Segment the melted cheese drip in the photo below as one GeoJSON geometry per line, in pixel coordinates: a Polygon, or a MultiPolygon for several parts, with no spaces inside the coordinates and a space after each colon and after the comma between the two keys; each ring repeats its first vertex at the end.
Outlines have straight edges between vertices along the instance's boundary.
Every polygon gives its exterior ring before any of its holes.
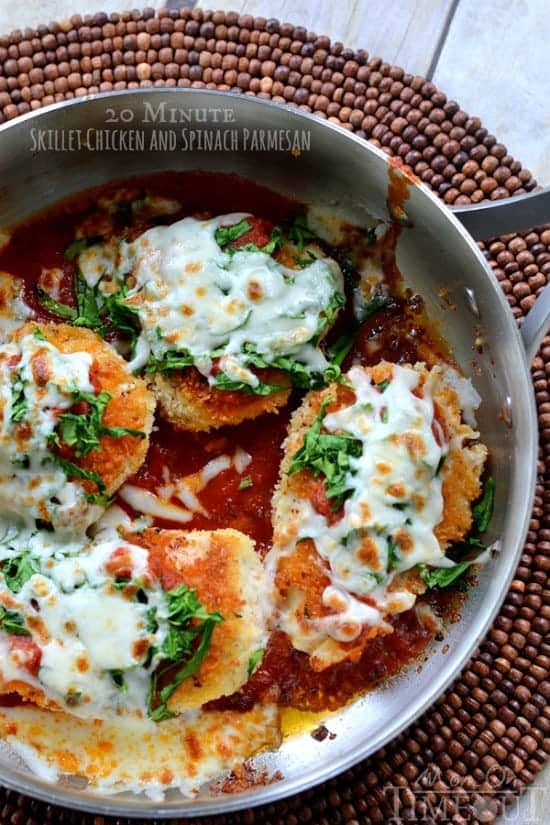
{"type": "Polygon", "coordinates": [[[56,782],[62,777],[70,784],[70,777],[74,775],[88,780],[87,791],[98,794],[112,794],[127,791],[144,794],[155,801],[162,801],[167,791],[174,789],[188,797],[194,797],[205,784],[221,776],[261,749],[277,747],[280,742],[278,711],[274,705],[257,706],[244,713],[230,711],[220,712],[191,711],[180,717],[156,725],[149,720],[122,716],[112,720],[83,721],[61,713],[54,714],[31,707],[0,708],[0,734],[5,742],[34,773],[47,782],[56,782]]]}
{"type": "MultiPolygon", "coordinates": [[[[216,230],[227,221],[227,215],[203,221],[188,217],[171,225],[151,228],[131,243],[120,241],[115,278],[131,275],[133,286],[128,290],[127,303],[137,310],[142,329],[132,366],[135,370],[143,365],[151,353],[158,360],[168,351],[189,353],[197,369],[214,385],[216,380],[213,370],[215,358],[219,358],[219,368],[231,379],[256,387],[260,381],[247,366],[243,346],[249,345],[270,364],[276,356],[289,356],[306,365],[310,371],[322,372],[329,364],[314,341],[327,325],[323,316],[337,293],[342,292],[341,274],[336,262],[327,258],[319,258],[301,270],[288,269],[264,252],[244,251],[224,252],[215,240],[216,230]]],[[[115,252],[112,243],[89,248],[79,258],[80,271],[90,286],[107,284],[111,292],[115,252]]]]}
{"type": "Polygon", "coordinates": [[[150,491],[135,485],[125,484],[119,491],[119,496],[133,508],[136,512],[158,518],[165,519],[179,523],[186,523],[192,520],[193,516],[192,512],[173,503],[169,499],[159,495],[156,495],[150,491]]]}
{"type": "Polygon", "coordinates": [[[63,470],[52,463],[48,441],[54,432],[59,414],[73,405],[72,392],[76,390],[94,392],[88,376],[93,358],[86,352],[66,354],[60,352],[50,343],[30,333],[16,342],[6,344],[0,348],[0,404],[2,411],[0,426],[0,516],[13,518],[33,524],[36,519],[50,521],[58,528],[72,529],[77,521],[88,525],[100,514],[101,508],[88,504],[80,486],[68,481],[63,470]],[[21,421],[12,421],[16,399],[22,393],[25,399],[26,409],[21,421]],[[34,372],[38,368],[46,377],[43,384],[37,384],[34,372]]]}

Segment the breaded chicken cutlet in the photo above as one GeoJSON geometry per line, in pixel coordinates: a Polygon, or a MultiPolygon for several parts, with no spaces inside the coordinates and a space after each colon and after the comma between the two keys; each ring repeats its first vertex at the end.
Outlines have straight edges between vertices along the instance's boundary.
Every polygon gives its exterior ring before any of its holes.
{"type": "Polygon", "coordinates": [[[96,519],[112,494],[141,466],[146,454],[153,420],[154,400],[144,381],[131,374],[126,363],[113,348],[90,330],[67,325],[29,323],[17,330],[10,341],[0,348],[2,427],[0,433],[0,499],[5,510],[22,520],[39,520],[56,528],[86,526],[96,519]]]}
{"type": "Polygon", "coordinates": [[[202,431],[238,423],[266,412],[275,412],[287,403],[292,384],[305,388],[322,384],[329,365],[320,345],[345,301],[342,274],[337,263],[326,255],[319,245],[309,242],[301,251],[283,239],[280,229],[259,218],[242,214],[206,219],[188,217],[166,226],[155,226],[130,240],[112,239],[105,244],[94,242],[76,258],[80,275],[106,302],[118,294],[117,300],[131,315],[137,331],[131,367],[134,371],[146,370],[163,415],[178,429],[202,431]]]}
{"type": "Polygon", "coordinates": [[[147,700],[150,715],[156,722],[201,706],[209,701],[235,692],[246,682],[267,644],[271,593],[264,570],[251,539],[235,530],[191,531],[148,529],[138,534],[130,533],[127,541],[98,538],[69,560],[47,559],[33,561],[34,572],[17,593],[11,593],[0,577],[0,606],[10,614],[13,629],[0,633],[0,692],[15,693],[39,706],[96,719],[118,709],[133,713],[147,700]],[[89,618],[92,607],[97,615],[92,626],[89,618]],[[193,641],[193,630],[201,634],[193,641]]]}
{"type": "Polygon", "coordinates": [[[196,674],[179,685],[167,703],[169,710],[176,713],[199,707],[207,702],[238,690],[249,678],[254,654],[266,647],[268,635],[268,622],[272,606],[271,593],[263,567],[252,540],[241,532],[229,528],[212,531],[193,531],[148,529],[134,536],[132,540],[148,550],[150,569],[166,590],[183,582],[189,588],[195,589],[201,602],[206,610],[219,612],[223,618],[214,631],[209,651],[196,674]]]}
{"type": "Polygon", "coordinates": [[[455,380],[446,380],[446,367],[435,367],[428,371],[423,364],[400,366],[383,362],[371,368],[352,367],[342,384],[334,384],[321,391],[309,393],[292,418],[284,450],[280,481],[273,500],[274,546],[266,561],[274,577],[282,627],[297,648],[310,654],[312,666],[319,670],[345,658],[357,659],[369,637],[392,631],[387,618],[413,606],[417,595],[426,589],[420,566],[453,566],[444,554],[450,543],[461,541],[472,527],[472,503],[481,493],[480,477],[487,457],[486,447],[477,441],[478,435],[463,419],[455,380]]]}

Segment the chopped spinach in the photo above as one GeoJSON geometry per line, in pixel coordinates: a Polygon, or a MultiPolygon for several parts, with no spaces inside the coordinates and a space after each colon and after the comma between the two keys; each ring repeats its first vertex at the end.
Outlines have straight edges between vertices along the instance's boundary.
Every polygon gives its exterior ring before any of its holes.
{"type": "Polygon", "coordinates": [[[220,613],[207,611],[199,600],[195,589],[189,589],[183,584],[165,593],[168,610],[167,621],[170,629],[158,653],[162,658],[161,664],[152,678],[148,699],[148,714],[153,721],[160,721],[171,718],[174,714],[167,708],[167,703],[177,688],[188,678],[196,673],[209,650],[215,626],[224,620],[220,613]],[[159,688],[159,681],[169,674],[170,680],[159,688]]]}
{"type": "Polygon", "coordinates": [[[183,369],[194,364],[194,357],[189,353],[184,351],[180,352],[170,351],[165,351],[160,358],[150,357],[145,368],[145,372],[149,374],[157,372],[166,372],[183,369]]]}
{"type": "Polygon", "coordinates": [[[489,477],[485,483],[483,492],[480,500],[476,503],[472,509],[474,524],[478,533],[483,534],[487,529],[493,512],[494,504],[494,499],[495,483],[493,477],[489,477]]]}
{"type": "Polygon", "coordinates": [[[240,391],[255,395],[264,396],[286,389],[281,385],[271,384],[265,383],[260,381],[255,387],[245,382],[231,379],[229,376],[222,372],[216,374],[216,378],[215,385],[216,389],[227,391],[240,391]]]}
{"type": "Polygon", "coordinates": [[[260,247],[255,244],[249,243],[239,247],[231,247],[225,250],[231,254],[239,252],[260,252],[271,255],[278,249],[280,248],[283,242],[283,239],[280,227],[275,226],[272,231],[269,241],[264,246],[260,247]]]}
{"type": "Polygon", "coordinates": [[[393,303],[394,300],[391,296],[382,294],[376,294],[368,300],[360,309],[358,321],[362,323],[367,320],[370,316],[389,305],[393,303]]]}
{"type": "Polygon", "coordinates": [[[233,242],[251,230],[252,226],[246,218],[236,224],[229,226],[219,226],[215,232],[215,239],[217,244],[222,248],[233,242]]]}
{"type": "Polygon", "coordinates": [[[295,244],[299,252],[302,251],[306,242],[316,239],[316,235],[307,225],[305,215],[298,215],[287,228],[287,237],[291,242],[295,244]]]}
{"type": "Polygon", "coordinates": [[[424,564],[418,564],[419,573],[429,588],[445,588],[451,585],[457,586],[461,589],[467,589],[463,576],[470,566],[470,562],[466,561],[457,564],[452,567],[429,567],[424,564]]]}
{"type": "Polygon", "coordinates": [[[129,435],[143,439],[146,437],[144,432],[124,427],[112,427],[103,425],[103,418],[105,410],[112,397],[106,390],[97,394],[75,390],[72,394],[73,403],[83,402],[88,408],[87,412],[81,413],[67,412],[60,415],[58,419],[56,431],[50,440],[50,444],[59,446],[63,443],[73,449],[76,458],[80,458],[100,448],[100,437],[107,436],[118,438],[129,435]]]}
{"type": "Polygon", "coordinates": [[[27,636],[31,635],[29,631],[25,626],[24,619],[19,613],[7,609],[0,605],[0,630],[12,635],[27,636]]]}
{"type": "Polygon", "coordinates": [[[28,411],[28,403],[25,394],[24,384],[21,382],[17,382],[17,385],[13,387],[12,400],[12,410],[10,419],[12,423],[19,423],[23,421],[28,411]]]}
{"type": "Polygon", "coordinates": [[[261,662],[263,658],[265,652],[265,648],[260,648],[253,652],[249,659],[248,668],[248,678],[250,678],[261,662]]]}
{"type": "Polygon", "coordinates": [[[388,570],[395,569],[399,564],[401,560],[400,555],[397,548],[397,544],[395,540],[392,536],[387,536],[387,564],[388,570]]]}
{"type": "Polygon", "coordinates": [[[124,671],[119,669],[111,670],[110,669],[109,674],[114,684],[119,691],[123,694],[128,694],[128,686],[125,679],[124,671]]]}
{"type": "Polygon", "coordinates": [[[64,255],[67,260],[72,261],[88,248],[100,243],[104,240],[102,235],[94,235],[96,236],[81,237],[76,239],[72,242],[69,245],[65,250],[64,255]]]}
{"type": "Polygon", "coordinates": [[[335,511],[341,508],[345,500],[353,490],[347,486],[348,475],[351,469],[350,458],[359,458],[362,454],[363,446],[361,441],[348,434],[334,434],[321,432],[323,421],[328,407],[332,399],[328,397],[323,403],[318,414],[309,431],[305,436],[302,446],[293,457],[288,470],[288,474],[292,475],[304,469],[310,470],[316,477],[320,475],[324,476],[327,498],[333,499],[332,506],[335,511]]]}
{"type": "Polygon", "coordinates": [[[6,585],[12,592],[17,593],[21,590],[25,583],[35,574],[40,572],[40,567],[36,559],[32,558],[28,551],[24,551],[21,555],[17,557],[5,560],[2,565],[1,569],[6,585]]]}
{"type": "Polygon", "coordinates": [[[47,292],[37,285],[36,287],[36,291],[39,303],[45,309],[54,314],[72,321],[77,317],[77,312],[76,308],[59,302],[52,298],[47,292]]]}
{"type": "Polygon", "coordinates": [[[108,506],[110,500],[106,493],[106,486],[100,475],[94,472],[82,468],[70,461],[57,454],[52,454],[45,459],[43,463],[52,463],[58,465],[63,471],[69,480],[74,479],[89,481],[95,484],[98,489],[98,493],[85,493],[85,498],[89,503],[104,506],[108,506]]]}

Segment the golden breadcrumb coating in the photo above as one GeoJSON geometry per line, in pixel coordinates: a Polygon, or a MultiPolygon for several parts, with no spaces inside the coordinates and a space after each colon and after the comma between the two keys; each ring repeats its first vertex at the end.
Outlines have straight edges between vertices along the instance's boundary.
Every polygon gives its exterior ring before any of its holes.
{"type": "Polygon", "coordinates": [[[263,414],[277,412],[287,403],[290,393],[290,381],[287,375],[279,370],[266,370],[262,380],[285,388],[265,396],[245,392],[220,390],[209,386],[207,382],[196,369],[190,368],[180,372],[168,373],[156,373],[149,384],[158,401],[160,414],[177,429],[197,432],[235,425],[263,414]]]}
{"type": "Polygon", "coordinates": [[[169,710],[180,713],[236,691],[247,681],[250,658],[257,650],[265,646],[267,639],[267,619],[272,604],[266,576],[253,542],[249,537],[233,529],[201,531],[162,530],[151,528],[138,535],[128,534],[128,538],[146,548],[150,554],[149,567],[160,579],[166,590],[183,583],[189,588],[196,589],[198,599],[209,612],[218,611],[224,619],[214,629],[210,648],[197,673],[179,686],[168,702],[169,710]]]}
{"type": "MultiPolygon", "coordinates": [[[[112,347],[91,330],[64,324],[42,324],[28,323],[16,332],[16,339],[38,330],[61,352],[67,354],[86,352],[93,357],[89,378],[97,393],[107,391],[111,396],[104,413],[103,424],[107,427],[123,427],[145,433],[145,438],[131,435],[116,437],[105,435],[100,438],[100,448],[80,458],[71,459],[79,466],[100,476],[106,487],[106,495],[111,496],[131,476],[135,474],[142,464],[148,449],[155,405],[154,398],[143,380],[131,374],[126,363],[112,347]]],[[[90,492],[95,492],[95,485],[91,482],[74,480],[90,492]]]]}
{"type": "MultiPolygon", "coordinates": [[[[301,649],[307,648],[312,666],[318,670],[343,659],[355,660],[361,653],[368,638],[392,631],[387,623],[364,627],[361,635],[349,642],[337,641],[322,633],[313,633],[311,619],[319,619],[333,613],[323,600],[324,591],[331,582],[329,564],[318,555],[313,540],[306,539],[293,545],[299,525],[300,500],[310,500],[316,509],[325,502],[323,482],[306,469],[288,476],[289,463],[301,446],[325,399],[332,398],[326,413],[332,413],[353,403],[355,399],[353,391],[344,385],[334,384],[322,390],[310,392],[292,416],[284,449],[279,482],[273,497],[274,548],[286,548],[277,559],[274,580],[278,607],[284,613],[291,614],[289,627],[294,628],[293,643],[301,649]]],[[[469,443],[478,436],[462,419],[458,395],[448,383],[438,382],[434,397],[434,414],[449,444],[449,451],[442,469],[443,518],[434,531],[443,551],[448,545],[464,538],[472,526],[472,504],[481,494],[480,478],[487,455],[487,448],[478,442],[469,443]]],[[[425,591],[426,585],[415,568],[394,576],[388,588],[387,616],[404,609],[398,596],[392,606],[391,593],[407,592],[416,596],[425,591]]],[[[365,368],[376,384],[392,377],[393,364],[382,362],[373,367],[365,368]]],[[[429,371],[422,365],[415,365],[423,385],[429,371]]],[[[332,517],[330,509],[321,509],[330,523],[332,517]]]]}

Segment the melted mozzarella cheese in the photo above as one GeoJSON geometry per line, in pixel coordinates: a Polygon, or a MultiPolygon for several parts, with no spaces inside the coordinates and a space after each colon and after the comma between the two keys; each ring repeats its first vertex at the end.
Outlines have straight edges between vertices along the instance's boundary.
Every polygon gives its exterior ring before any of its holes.
{"type": "Polygon", "coordinates": [[[47,782],[57,782],[61,777],[70,784],[72,775],[87,780],[89,793],[110,794],[126,791],[144,794],[157,801],[162,801],[167,791],[174,789],[188,797],[194,797],[205,784],[219,778],[261,749],[278,747],[280,740],[280,728],[277,708],[272,705],[257,705],[248,712],[188,712],[183,716],[156,725],[149,720],[122,716],[114,720],[83,721],[61,713],[54,714],[31,707],[0,708],[0,736],[14,754],[15,761],[22,760],[34,773],[47,782]]]}
{"type": "MultiPolygon", "coordinates": [[[[160,586],[148,581],[146,604],[129,597],[115,586],[113,575],[108,569],[108,563],[116,551],[124,553],[124,567],[129,569],[131,581],[139,581],[147,576],[148,551],[112,537],[100,539],[90,545],[77,547],[75,555],[67,555],[67,548],[61,543],[42,541],[39,532],[29,546],[39,570],[28,579],[18,593],[12,593],[0,575],[0,600],[22,616],[41,652],[40,668],[37,677],[30,676],[19,650],[4,637],[0,639],[2,681],[17,680],[40,689],[48,700],[82,718],[100,718],[122,711],[144,715],[151,674],[158,663],[158,655],[148,656],[150,647],[160,648],[167,632],[167,604],[160,586]],[[112,678],[111,671],[123,671],[124,689],[120,689],[112,678]],[[148,620],[151,610],[155,610],[156,630],[151,630],[148,620]]],[[[24,536],[19,535],[9,549],[0,548],[0,558],[14,558],[23,546],[24,536]]]]}
{"type": "Polygon", "coordinates": [[[102,510],[86,502],[84,493],[78,485],[68,481],[62,469],[53,463],[48,443],[54,432],[59,414],[73,406],[72,391],[94,392],[89,377],[92,358],[87,352],[66,354],[59,352],[49,341],[30,333],[17,341],[0,347],[0,404],[1,408],[0,435],[0,515],[31,523],[38,519],[50,522],[60,528],[73,529],[76,522],[91,523],[102,510]],[[16,404],[24,399],[25,412],[18,417],[16,404]]]}
{"type": "Polygon", "coordinates": [[[4,342],[8,340],[11,334],[32,316],[33,312],[25,302],[23,296],[23,286],[22,281],[6,272],[0,271],[0,342],[4,342]]]}
{"type": "MultiPolygon", "coordinates": [[[[161,360],[167,351],[188,353],[196,368],[214,385],[216,380],[213,370],[215,359],[219,359],[219,367],[231,379],[257,387],[259,380],[249,368],[244,347],[249,346],[269,364],[279,356],[290,356],[304,364],[312,372],[321,372],[329,365],[315,342],[325,326],[324,316],[334,298],[343,289],[340,269],[333,260],[321,257],[299,270],[288,269],[267,254],[259,251],[223,251],[215,239],[216,230],[227,222],[227,215],[203,221],[188,217],[171,225],[151,228],[131,243],[120,242],[116,264],[116,278],[130,277],[126,302],[137,311],[142,329],[132,368],[140,368],[150,354],[161,360]]],[[[115,266],[113,242],[88,248],[79,258],[80,271],[90,286],[98,284],[104,289],[104,278],[112,278],[115,266]]],[[[113,280],[106,280],[111,290],[113,280]]]]}
{"type": "Polygon", "coordinates": [[[442,480],[439,471],[449,446],[439,443],[434,434],[433,393],[438,381],[442,381],[442,371],[436,367],[430,372],[419,395],[415,394],[421,375],[414,369],[395,365],[391,380],[382,393],[363,368],[355,367],[346,374],[356,398],[354,403],[326,416],[323,421],[324,431],[349,435],[361,442],[361,456],[350,458],[345,488],[352,491],[344,504],[343,517],[332,524],[305,499],[300,498],[293,502],[293,517],[298,527],[289,546],[272,550],[267,562],[274,573],[279,556],[289,554],[300,540],[312,539],[319,555],[328,562],[331,581],[323,596],[324,603],[336,611],[313,624],[339,641],[348,641],[358,636],[364,624],[385,626],[384,615],[408,609],[414,604],[415,595],[404,589],[388,589],[395,576],[421,563],[442,566],[448,563],[433,531],[443,516],[442,480]],[[368,598],[368,605],[355,597],[368,598]]]}
{"type": "Polygon", "coordinates": [[[125,484],[119,491],[119,496],[134,509],[138,513],[175,522],[184,524],[192,520],[194,514],[189,510],[185,509],[175,504],[169,500],[170,496],[156,495],[150,491],[135,485],[125,484]]]}

